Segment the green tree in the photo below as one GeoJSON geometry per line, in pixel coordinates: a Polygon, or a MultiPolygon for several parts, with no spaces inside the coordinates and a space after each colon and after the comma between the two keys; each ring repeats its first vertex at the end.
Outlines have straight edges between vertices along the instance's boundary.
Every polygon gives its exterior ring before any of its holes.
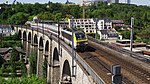
{"type": "Polygon", "coordinates": [[[33,51],[29,57],[30,65],[30,74],[36,74],[37,64],[37,57],[35,53],[33,51]]]}
{"type": "Polygon", "coordinates": [[[11,54],[11,64],[12,70],[11,74],[12,72],[12,77],[16,77],[16,65],[15,62],[16,64],[16,60],[17,62],[19,58],[17,57],[19,56],[17,51],[15,51],[17,50],[13,48],[11,54]]]}
{"type": "Polygon", "coordinates": [[[19,12],[15,14],[9,19],[9,22],[12,24],[19,24],[17,25],[21,24],[24,25],[22,24],[26,24],[25,23],[28,19],[29,15],[23,12],[19,12]]]}
{"type": "Polygon", "coordinates": [[[54,20],[53,16],[54,15],[49,12],[43,12],[45,13],[41,13],[36,16],[38,17],[42,20],[54,20]]]}
{"type": "Polygon", "coordinates": [[[43,77],[46,78],[47,76],[47,64],[48,62],[46,58],[44,59],[43,68],[43,77]]]}
{"type": "Polygon", "coordinates": [[[121,33],[122,36],[123,34],[123,38],[126,39],[130,39],[130,31],[126,30],[126,31],[119,32],[121,33]]]}
{"type": "Polygon", "coordinates": [[[29,76],[31,77],[25,77],[15,78],[11,79],[13,78],[8,78],[8,80],[3,79],[5,78],[0,77],[0,83],[3,84],[46,84],[46,80],[41,78],[40,79],[34,75],[29,76]]]}
{"type": "Polygon", "coordinates": [[[149,36],[150,38],[150,33],[149,28],[146,28],[146,29],[138,33],[138,36],[140,36],[140,38],[142,41],[150,44],[150,40],[149,36]]]}
{"type": "Polygon", "coordinates": [[[57,20],[61,20],[62,18],[62,13],[57,13],[56,12],[55,17],[56,22],[57,20]]]}

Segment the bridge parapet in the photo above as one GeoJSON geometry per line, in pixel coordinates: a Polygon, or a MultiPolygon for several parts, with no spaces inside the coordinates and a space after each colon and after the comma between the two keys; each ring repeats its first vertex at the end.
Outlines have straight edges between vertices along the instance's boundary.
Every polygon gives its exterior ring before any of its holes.
{"type": "MultiPolygon", "coordinates": [[[[103,42],[89,36],[88,35],[88,39],[99,44],[114,50],[120,52],[121,53],[125,53],[123,54],[129,55],[135,57],[139,59],[140,58],[144,58],[144,56],[143,55],[138,53],[132,52],[129,50],[116,46],[111,44],[107,42],[103,42]]],[[[150,59],[149,57],[148,59],[150,59]]]]}
{"type": "Polygon", "coordinates": [[[79,61],[80,64],[81,62],[81,64],[88,73],[93,79],[95,82],[95,83],[100,84],[105,84],[105,83],[97,74],[84,60],[79,56],[78,57],[78,53],[76,57],[77,61],[79,61]]]}

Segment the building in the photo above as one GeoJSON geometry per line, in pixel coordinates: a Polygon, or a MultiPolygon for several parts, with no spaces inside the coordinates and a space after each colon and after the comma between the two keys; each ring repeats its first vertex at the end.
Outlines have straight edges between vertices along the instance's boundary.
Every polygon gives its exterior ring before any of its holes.
{"type": "MultiPolygon", "coordinates": [[[[10,48],[0,48],[0,60],[1,58],[0,62],[1,60],[8,61],[11,59],[11,53],[13,48],[9,47],[10,48]]],[[[23,55],[24,56],[25,56],[25,52],[23,52],[23,50],[19,47],[17,47],[14,49],[18,52],[18,56],[21,61],[23,55]]]]}
{"type": "MultiPolygon", "coordinates": [[[[112,27],[112,23],[111,19],[106,18],[102,19],[96,18],[94,19],[74,19],[73,26],[76,28],[80,28],[86,33],[96,33],[96,32],[100,35],[100,39],[113,39],[113,38],[117,39],[118,37],[118,33],[117,35],[116,31],[114,31],[112,27]],[[97,27],[96,25],[97,23],[97,27]]],[[[69,28],[73,27],[72,26],[72,20],[70,19],[68,19],[69,24],[69,28]]]]}
{"type": "Polygon", "coordinates": [[[8,36],[16,34],[15,33],[12,26],[8,25],[0,25],[0,37],[3,36],[8,36]]]}
{"type": "Polygon", "coordinates": [[[130,4],[131,2],[131,0],[127,0],[127,4],[130,4]]]}
{"type": "Polygon", "coordinates": [[[82,4],[87,5],[91,5],[91,3],[104,2],[107,0],[80,0],[79,4],[82,6],[84,5],[82,4]]]}
{"type": "MultiPolygon", "coordinates": [[[[120,47],[130,47],[130,40],[128,39],[124,39],[126,40],[118,40],[114,43],[111,44],[113,44],[120,47]]],[[[146,43],[143,43],[133,42],[133,48],[138,47],[145,47],[146,45],[146,43]]]]}
{"type": "MultiPolygon", "coordinates": [[[[107,29],[105,30],[109,29],[112,29],[112,23],[111,19],[105,18],[103,19],[98,19],[98,21],[97,25],[99,30],[107,29]]],[[[96,23],[96,20],[95,21],[96,23]]]]}
{"type": "MultiPolygon", "coordinates": [[[[96,29],[96,21],[97,23],[98,30],[109,29],[113,28],[112,27],[112,23],[111,19],[105,18],[103,19],[74,19],[74,23],[73,21],[74,25],[74,27],[79,27],[83,29],[85,31],[83,32],[90,33],[96,33],[96,31],[89,31],[95,29],[96,29]]],[[[69,24],[69,28],[71,28],[71,19],[68,19],[69,24]]]]}
{"type": "Polygon", "coordinates": [[[107,0],[108,3],[119,3],[119,0],[107,0]]]}
{"type": "Polygon", "coordinates": [[[117,41],[118,35],[116,32],[107,30],[100,30],[99,35],[100,35],[100,39],[105,40],[111,40],[116,39],[117,41]]]}
{"type": "Polygon", "coordinates": [[[121,27],[125,26],[124,23],[124,21],[122,20],[111,20],[112,22],[112,26],[115,27],[121,27]]]}
{"type": "MultiPolygon", "coordinates": [[[[103,19],[74,19],[74,23],[73,21],[74,25],[74,27],[84,29],[82,30],[86,33],[96,33],[96,21],[97,23],[97,28],[98,26],[97,30],[110,29],[112,29],[112,23],[110,19],[105,18],[103,19]]],[[[69,24],[69,28],[71,28],[71,19],[68,20],[69,24]]]]}
{"type": "Polygon", "coordinates": [[[106,0],[84,0],[82,1],[89,2],[104,2],[106,0]]]}
{"type": "MultiPolygon", "coordinates": [[[[80,28],[86,33],[96,33],[96,29],[95,31],[96,27],[96,24],[93,19],[74,19],[74,23],[73,21],[74,27],[79,28],[80,28]]],[[[71,22],[72,23],[71,21],[73,20],[69,19],[68,20],[69,24],[69,28],[71,28],[71,24],[72,26],[71,22]]]]}

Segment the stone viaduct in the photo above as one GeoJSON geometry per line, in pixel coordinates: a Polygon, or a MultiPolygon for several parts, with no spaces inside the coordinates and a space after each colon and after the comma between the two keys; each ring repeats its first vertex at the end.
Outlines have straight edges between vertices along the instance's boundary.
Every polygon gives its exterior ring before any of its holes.
{"type": "MultiPolygon", "coordinates": [[[[58,37],[52,34],[53,33],[46,32],[37,28],[33,28],[25,26],[17,26],[15,27],[14,27],[16,32],[18,33],[20,38],[22,39],[23,47],[23,48],[26,53],[26,60],[29,60],[31,53],[35,53],[35,55],[37,59],[36,74],[38,77],[42,77],[44,73],[43,74],[44,70],[45,70],[46,74],[47,82],[49,84],[94,84],[96,83],[101,84],[105,84],[92,70],[83,60],[82,62],[82,58],[79,57],[75,51],[76,58],[77,59],[72,61],[72,49],[64,42],[57,38],[58,37]],[[43,70],[43,66],[46,62],[46,69],[44,69],[43,70]],[[72,63],[73,62],[75,63],[72,63]],[[75,65],[72,65],[73,64],[75,65]]],[[[30,61],[29,64],[30,65],[30,61]]],[[[30,68],[30,66],[28,67],[30,68]]]]}

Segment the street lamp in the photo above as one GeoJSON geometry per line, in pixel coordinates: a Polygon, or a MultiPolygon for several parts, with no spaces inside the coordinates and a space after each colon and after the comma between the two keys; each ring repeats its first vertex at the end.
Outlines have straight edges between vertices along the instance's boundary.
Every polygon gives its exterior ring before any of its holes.
{"type": "Polygon", "coordinates": [[[130,49],[132,53],[133,43],[133,39],[134,27],[133,28],[134,23],[134,19],[135,18],[131,17],[131,27],[130,40],[130,49]]]}
{"type": "Polygon", "coordinates": [[[1,36],[2,48],[3,46],[3,26],[1,29],[1,36]]]}
{"type": "Polygon", "coordinates": [[[45,22],[46,21],[42,20],[42,24],[43,34],[43,40],[44,38],[44,26],[45,22]]]}
{"type": "MultiPolygon", "coordinates": [[[[3,48],[3,26],[2,24],[1,31],[1,42],[3,48]]],[[[0,7],[0,11],[2,8],[3,7],[0,7]]],[[[3,17],[2,18],[3,20],[3,17]]]]}
{"type": "Polygon", "coordinates": [[[96,23],[95,26],[96,30],[95,39],[97,39],[97,26],[98,18],[95,19],[96,23]]]}
{"type": "Polygon", "coordinates": [[[74,63],[75,59],[74,50],[74,35],[73,37],[74,33],[74,29],[73,31],[74,25],[74,18],[73,16],[71,21],[72,27],[72,76],[75,77],[75,69],[74,69],[75,67],[74,63]]]}
{"type": "Polygon", "coordinates": [[[57,31],[58,35],[58,45],[59,55],[61,56],[60,43],[60,22],[59,21],[61,20],[57,20],[58,28],[58,33],[57,31]]]}

